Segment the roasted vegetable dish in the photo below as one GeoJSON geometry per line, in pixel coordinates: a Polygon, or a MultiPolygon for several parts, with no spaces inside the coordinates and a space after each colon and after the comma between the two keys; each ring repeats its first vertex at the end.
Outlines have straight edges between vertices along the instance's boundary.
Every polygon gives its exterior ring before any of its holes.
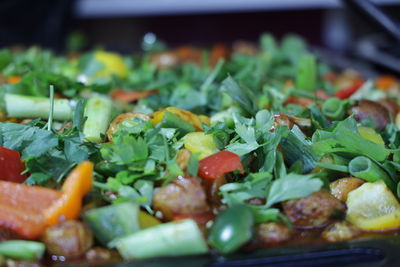
{"type": "Polygon", "coordinates": [[[335,242],[373,235],[396,235],[400,224],[399,180],[400,162],[400,119],[398,115],[400,100],[400,86],[396,77],[382,76],[368,79],[353,70],[335,70],[317,58],[301,38],[290,34],[278,42],[271,34],[263,34],[257,44],[241,41],[229,46],[217,44],[207,50],[188,46],[169,49],[152,35],[145,36],[142,53],[124,56],[102,50],[83,52],[72,50],[64,57],[36,47],[23,50],[7,49],[0,50],[0,111],[0,264],[10,265],[20,262],[46,265],[56,261],[81,262],[93,264],[167,256],[202,254],[213,252],[225,255],[239,251],[297,244],[309,245],[320,242],[335,242]]]}

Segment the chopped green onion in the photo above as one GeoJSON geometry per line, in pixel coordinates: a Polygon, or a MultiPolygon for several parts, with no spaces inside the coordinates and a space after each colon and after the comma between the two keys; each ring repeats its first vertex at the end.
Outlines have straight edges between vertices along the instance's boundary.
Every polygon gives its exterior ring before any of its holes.
{"type": "Polygon", "coordinates": [[[53,120],[54,108],[54,86],[52,85],[50,85],[49,93],[50,101],[50,107],[48,121],[47,125],[48,131],[51,131],[52,127],[53,120]]]}
{"type": "Polygon", "coordinates": [[[323,103],[322,110],[323,114],[327,117],[335,120],[339,120],[343,118],[345,114],[345,105],[343,101],[338,98],[337,98],[333,97],[335,98],[330,98],[323,103]]]}
{"type": "Polygon", "coordinates": [[[296,87],[299,89],[310,91],[315,91],[316,89],[317,72],[316,69],[316,61],[315,56],[311,55],[303,55],[299,60],[297,68],[296,81],[296,87]]]}
{"type": "Polygon", "coordinates": [[[385,171],[381,168],[369,158],[362,156],[360,156],[355,158],[349,162],[349,173],[358,178],[361,178],[369,182],[374,182],[379,180],[383,180],[390,189],[394,192],[396,192],[396,186],[385,171]]]}
{"type": "Polygon", "coordinates": [[[11,258],[25,260],[33,260],[40,259],[43,255],[45,251],[45,245],[41,242],[21,240],[9,240],[0,242],[0,255],[11,258]]]}
{"type": "Polygon", "coordinates": [[[83,129],[83,133],[86,139],[97,143],[101,142],[108,128],[111,119],[112,109],[112,103],[109,99],[101,97],[93,97],[88,100],[86,104],[84,114],[87,118],[84,125],[83,129]]]}
{"type": "Polygon", "coordinates": [[[163,256],[202,254],[208,251],[207,245],[197,224],[197,223],[190,219],[162,224],[149,228],[145,229],[135,233],[119,239],[116,243],[117,250],[125,260],[149,258],[163,256]]]}
{"type": "Polygon", "coordinates": [[[223,64],[224,66],[225,60],[223,59],[219,59],[217,63],[212,71],[208,76],[200,87],[200,91],[207,91],[208,87],[212,84],[216,77],[219,73],[221,71],[223,64]]]}
{"type": "MultiPolygon", "coordinates": [[[[38,97],[21,95],[11,94],[5,94],[5,98],[6,110],[9,117],[18,118],[37,118],[48,119],[50,114],[51,106],[51,99],[44,97],[38,97]]],[[[71,119],[72,115],[72,110],[70,101],[66,99],[54,99],[53,119],[63,121],[71,119]]]]}

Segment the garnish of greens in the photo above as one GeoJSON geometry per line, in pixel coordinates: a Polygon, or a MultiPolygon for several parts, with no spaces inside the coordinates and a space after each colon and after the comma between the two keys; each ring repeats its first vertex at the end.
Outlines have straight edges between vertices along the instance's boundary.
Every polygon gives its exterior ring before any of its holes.
{"type": "MultiPolygon", "coordinates": [[[[282,209],[282,203],[307,197],[318,191],[329,191],[329,183],[340,178],[353,176],[369,183],[377,182],[390,193],[400,197],[399,173],[400,169],[400,132],[393,113],[383,128],[378,128],[376,121],[380,114],[369,113],[361,119],[359,114],[349,114],[350,107],[358,106],[360,99],[379,100],[383,93],[370,81],[344,88],[327,78],[334,71],[308,50],[305,41],[294,35],[287,35],[280,43],[270,34],[262,34],[256,52],[232,52],[229,58],[221,58],[212,63],[207,49],[199,50],[195,61],[180,59],[169,67],[160,67],[155,60],[159,56],[176,56],[180,52],[163,52],[166,46],[151,34],[146,36],[143,45],[145,52],[140,55],[123,57],[102,51],[81,52],[72,60],[36,46],[21,52],[12,52],[7,49],[0,50],[0,64],[1,78],[19,77],[17,82],[5,82],[0,85],[0,107],[4,121],[0,123],[0,146],[19,152],[29,178],[23,183],[60,190],[67,175],[82,161],[94,162],[93,191],[83,200],[90,210],[81,214],[100,244],[109,248],[116,248],[124,259],[138,259],[158,256],[200,254],[208,251],[207,243],[222,254],[233,253],[254,238],[254,228],[259,225],[272,222],[292,229],[292,223],[282,209]],[[203,185],[211,181],[199,174],[204,170],[203,159],[219,152],[234,154],[242,166],[214,180],[225,178],[210,202],[217,200],[218,207],[209,208],[214,225],[207,224],[210,234],[205,238],[190,214],[173,214],[189,216],[178,222],[172,222],[154,206],[155,195],[168,186],[179,191],[178,179],[200,179],[203,185]],[[193,132],[204,132],[201,140],[192,134],[195,141],[185,146],[186,138],[193,132]],[[120,119],[117,126],[113,125],[121,114],[129,119],[120,119]],[[145,227],[143,216],[153,222],[145,227]],[[345,93],[356,91],[351,97],[344,98],[345,93]],[[225,237],[220,232],[233,231],[225,237]],[[160,122],[154,122],[161,113],[160,122]],[[162,111],[169,106],[176,108],[162,111]],[[200,144],[208,148],[195,147],[200,144]]],[[[44,251],[43,243],[26,241],[0,242],[0,256],[22,259],[40,258],[44,251]]],[[[69,41],[69,52],[77,52],[83,41],[79,35],[73,35],[69,41]]],[[[399,101],[398,97],[390,95],[393,101],[399,101]]]]}

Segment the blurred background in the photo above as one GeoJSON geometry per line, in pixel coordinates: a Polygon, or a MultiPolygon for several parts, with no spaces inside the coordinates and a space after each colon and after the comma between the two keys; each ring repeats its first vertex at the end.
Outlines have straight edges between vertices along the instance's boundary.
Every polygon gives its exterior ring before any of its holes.
{"type": "Polygon", "coordinates": [[[400,0],[352,0],[245,0],[88,0],[0,0],[0,46],[21,45],[39,45],[63,52],[67,45],[84,45],[87,49],[100,45],[106,49],[127,53],[140,50],[144,35],[150,32],[171,46],[186,44],[201,46],[208,46],[218,42],[229,44],[237,40],[256,41],[262,32],[270,32],[279,37],[287,33],[296,33],[304,37],[308,42],[322,51],[359,58],[375,63],[377,57],[383,62],[377,63],[395,71],[400,71],[400,28],[398,22],[400,18],[400,0]],[[369,3],[375,4],[369,13],[369,3]],[[361,7],[363,3],[367,3],[367,7],[361,7]],[[380,18],[382,14],[388,17],[380,18]],[[382,55],[385,60],[381,60],[382,55]]]}

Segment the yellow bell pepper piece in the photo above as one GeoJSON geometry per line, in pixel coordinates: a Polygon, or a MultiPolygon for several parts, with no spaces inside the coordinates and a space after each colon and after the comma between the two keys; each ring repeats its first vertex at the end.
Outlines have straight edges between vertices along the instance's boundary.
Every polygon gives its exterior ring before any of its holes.
{"type": "Polygon", "coordinates": [[[184,136],[184,147],[189,150],[192,154],[196,153],[200,153],[199,157],[199,161],[200,160],[217,152],[218,152],[218,150],[212,134],[206,134],[203,132],[191,132],[193,133],[189,133],[184,136]]]}
{"type": "Polygon", "coordinates": [[[139,211],[139,224],[141,229],[145,229],[148,228],[161,224],[161,223],[158,219],[151,215],[143,211],[139,211]]]}
{"type": "Polygon", "coordinates": [[[123,59],[119,54],[103,51],[96,51],[94,57],[95,55],[95,59],[104,65],[102,69],[99,70],[96,74],[97,77],[107,77],[112,75],[113,74],[119,76],[117,77],[125,78],[128,74],[129,69],[128,68],[123,60],[123,59]]]}
{"type": "Polygon", "coordinates": [[[150,121],[155,125],[159,124],[162,120],[165,114],[165,112],[169,112],[188,122],[194,126],[197,132],[198,131],[202,131],[202,123],[209,124],[209,118],[205,116],[201,115],[199,116],[189,111],[184,110],[176,107],[167,107],[167,108],[157,111],[152,114],[152,118],[150,121]]]}
{"type": "Polygon", "coordinates": [[[378,181],[373,183],[364,183],[363,185],[349,193],[346,203],[348,208],[346,219],[347,220],[358,227],[367,230],[382,230],[400,227],[400,204],[396,198],[383,181],[378,181]]]}
{"type": "Polygon", "coordinates": [[[366,139],[367,139],[379,145],[385,146],[383,145],[385,145],[384,140],[383,140],[381,135],[379,134],[372,128],[367,127],[363,126],[359,126],[358,129],[359,134],[366,139]]]}

